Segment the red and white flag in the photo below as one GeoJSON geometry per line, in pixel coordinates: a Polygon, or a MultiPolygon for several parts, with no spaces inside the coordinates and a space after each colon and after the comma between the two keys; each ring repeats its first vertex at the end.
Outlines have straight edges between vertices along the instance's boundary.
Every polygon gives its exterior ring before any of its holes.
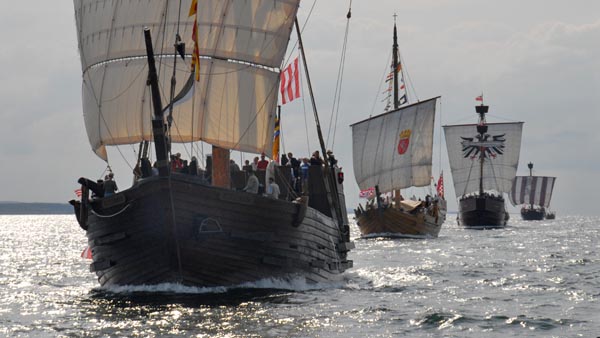
{"type": "Polygon", "coordinates": [[[75,193],[77,197],[81,198],[82,194],[82,189],[80,188],[75,190],[74,189],[74,193],[75,193]]]}
{"type": "Polygon", "coordinates": [[[483,94],[481,95],[476,97],[475,100],[478,101],[483,102],[483,94]]]}
{"type": "Polygon", "coordinates": [[[300,97],[300,82],[299,75],[298,57],[296,57],[294,61],[290,64],[281,72],[280,77],[280,89],[282,101],[282,104],[285,104],[294,100],[295,99],[300,97]]]}
{"type": "Polygon", "coordinates": [[[443,176],[443,172],[441,172],[437,184],[437,194],[442,198],[444,198],[444,187],[443,176]]]}
{"type": "Polygon", "coordinates": [[[375,189],[376,188],[372,187],[365,190],[361,190],[359,193],[359,198],[372,198],[375,194],[375,189]]]}
{"type": "Polygon", "coordinates": [[[82,258],[87,259],[92,259],[92,252],[88,245],[82,252],[81,255],[82,258]]]}

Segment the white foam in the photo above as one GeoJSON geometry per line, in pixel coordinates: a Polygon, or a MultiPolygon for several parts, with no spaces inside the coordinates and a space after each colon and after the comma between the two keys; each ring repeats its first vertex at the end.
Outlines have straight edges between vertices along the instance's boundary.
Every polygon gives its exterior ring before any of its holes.
{"type": "Polygon", "coordinates": [[[131,293],[138,292],[161,293],[199,294],[222,293],[237,289],[275,289],[295,291],[301,291],[340,288],[345,286],[345,282],[341,281],[333,282],[325,282],[315,283],[309,282],[302,276],[287,278],[267,278],[252,282],[243,283],[235,286],[203,287],[188,286],[176,283],[165,283],[153,285],[134,285],[114,286],[98,287],[99,290],[115,293],[131,293]]]}

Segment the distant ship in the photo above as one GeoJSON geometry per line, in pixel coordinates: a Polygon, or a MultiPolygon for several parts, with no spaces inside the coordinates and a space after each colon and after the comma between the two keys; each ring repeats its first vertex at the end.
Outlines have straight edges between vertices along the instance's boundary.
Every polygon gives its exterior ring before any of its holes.
{"type": "Polygon", "coordinates": [[[543,220],[544,218],[551,219],[555,219],[555,213],[547,211],[551,200],[553,189],[557,177],[537,176],[533,176],[532,170],[534,164],[530,162],[528,165],[530,172],[530,176],[516,176],[509,196],[513,206],[517,206],[522,205],[520,212],[523,220],[543,220]]]}
{"type": "Polygon", "coordinates": [[[400,189],[412,187],[423,187],[431,185],[433,141],[435,114],[437,97],[401,107],[400,105],[407,102],[406,93],[401,99],[398,94],[399,70],[401,66],[399,62],[396,25],[394,25],[394,35],[392,71],[388,80],[393,80],[393,109],[384,113],[356,123],[352,125],[353,145],[353,162],[356,181],[363,191],[374,190],[373,199],[364,206],[360,205],[354,211],[362,237],[395,237],[436,238],[446,217],[446,202],[442,193],[435,196],[428,195],[421,200],[409,200],[402,197],[400,189]],[[382,193],[394,194],[383,198],[382,193]]]}
{"type": "MultiPolygon", "coordinates": [[[[451,125],[444,126],[446,140],[454,187],[459,206],[457,222],[464,227],[477,229],[500,228],[505,227],[509,218],[509,214],[506,210],[503,193],[509,193],[516,173],[519,160],[523,122],[495,123],[487,123],[485,116],[490,108],[483,104],[476,106],[476,111],[479,116],[479,124],[451,125]]],[[[476,98],[482,102],[482,97],[476,98]]]]}

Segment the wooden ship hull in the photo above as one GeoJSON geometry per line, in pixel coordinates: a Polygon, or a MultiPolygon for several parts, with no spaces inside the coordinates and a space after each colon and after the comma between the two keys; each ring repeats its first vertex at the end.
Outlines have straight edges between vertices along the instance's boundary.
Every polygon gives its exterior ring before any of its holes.
{"type": "Polygon", "coordinates": [[[544,219],[546,214],[544,209],[526,208],[522,208],[520,212],[521,216],[523,220],[542,220],[544,219]]]}
{"type": "Polygon", "coordinates": [[[88,203],[75,204],[78,220],[86,232],[93,259],[89,269],[96,274],[101,285],[140,285],[166,283],[177,283],[194,286],[228,286],[270,278],[282,278],[305,277],[308,283],[333,280],[353,264],[346,258],[352,244],[334,219],[307,205],[305,197],[300,203],[273,199],[253,194],[205,185],[195,176],[173,174],[169,177],[151,177],[139,181],[131,188],[112,196],[93,200],[88,203]]]}
{"type": "Polygon", "coordinates": [[[421,211],[409,212],[401,210],[395,207],[383,208],[375,208],[364,210],[360,207],[355,211],[355,215],[362,237],[366,238],[375,237],[417,238],[437,238],[446,217],[446,208],[445,201],[442,200],[439,207],[431,208],[421,211]]]}
{"type": "Polygon", "coordinates": [[[506,226],[509,217],[505,209],[504,199],[499,197],[491,196],[481,196],[477,195],[464,197],[459,202],[459,207],[458,224],[466,228],[477,229],[485,229],[502,228],[506,226]]]}

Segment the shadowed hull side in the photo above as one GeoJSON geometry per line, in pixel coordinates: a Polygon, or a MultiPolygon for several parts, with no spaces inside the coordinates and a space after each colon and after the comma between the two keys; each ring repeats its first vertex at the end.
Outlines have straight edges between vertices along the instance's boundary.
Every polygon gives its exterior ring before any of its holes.
{"type": "Polygon", "coordinates": [[[485,196],[470,196],[464,198],[459,201],[459,210],[458,223],[464,227],[474,229],[485,229],[502,228],[506,226],[508,218],[508,215],[505,210],[504,200],[497,198],[485,196]]]}
{"type": "Polygon", "coordinates": [[[387,208],[383,209],[370,209],[356,214],[357,224],[363,237],[395,237],[418,238],[437,238],[446,215],[446,208],[440,208],[436,216],[423,213],[419,213],[413,214],[399,210],[395,208],[387,208]]]}
{"type": "Polygon", "coordinates": [[[319,212],[304,205],[200,184],[190,176],[174,174],[171,179],[155,177],[143,180],[133,187],[116,195],[92,202],[87,224],[87,237],[94,259],[89,269],[95,272],[101,285],[135,285],[173,282],[197,286],[220,286],[235,285],[267,278],[288,278],[296,275],[305,277],[309,282],[330,281],[352,265],[346,258],[350,245],[344,241],[336,222],[319,212]]]}
{"type": "Polygon", "coordinates": [[[544,209],[540,209],[523,208],[520,212],[523,220],[543,220],[546,214],[544,209]]]}

